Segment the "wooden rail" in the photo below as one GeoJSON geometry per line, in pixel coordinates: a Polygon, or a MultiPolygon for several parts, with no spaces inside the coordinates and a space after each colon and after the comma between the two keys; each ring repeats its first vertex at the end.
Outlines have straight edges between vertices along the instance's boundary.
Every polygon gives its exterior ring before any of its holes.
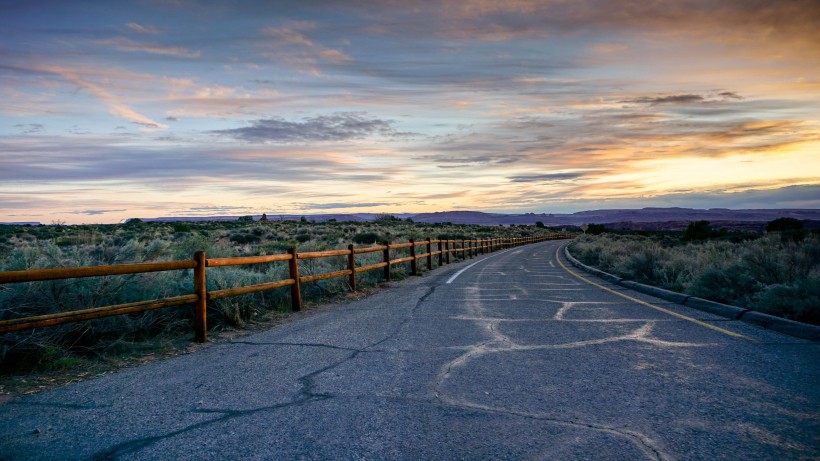
{"type": "Polygon", "coordinates": [[[427,270],[433,270],[433,257],[437,256],[438,267],[450,263],[452,253],[465,259],[506,248],[549,240],[575,238],[574,234],[545,234],[540,236],[520,238],[497,238],[473,240],[447,240],[431,239],[395,244],[386,243],[360,249],[351,244],[347,249],[307,252],[299,252],[293,247],[287,253],[264,256],[207,259],[203,251],[196,252],[191,260],[172,261],[149,263],[0,272],[0,284],[34,282],[64,279],[193,269],[194,293],[174,297],[69,311],[37,316],[0,320],[0,333],[36,328],[168,307],[193,304],[195,312],[194,325],[195,339],[199,342],[207,342],[207,302],[223,298],[290,286],[292,310],[297,311],[302,308],[301,284],[334,278],[347,277],[351,291],[357,289],[356,274],[371,270],[384,269],[384,280],[391,281],[391,266],[409,263],[411,275],[419,275],[418,260],[425,260],[427,270]],[[249,286],[207,291],[207,268],[270,263],[288,261],[289,278],[249,286]],[[342,256],[347,262],[347,269],[317,274],[299,275],[299,260],[342,256]],[[356,266],[356,255],[382,252],[382,262],[360,266],[356,266]],[[409,254],[393,258],[390,253],[405,250],[409,254]],[[422,254],[417,251],[417,247],[424,247],[422,254]]]}

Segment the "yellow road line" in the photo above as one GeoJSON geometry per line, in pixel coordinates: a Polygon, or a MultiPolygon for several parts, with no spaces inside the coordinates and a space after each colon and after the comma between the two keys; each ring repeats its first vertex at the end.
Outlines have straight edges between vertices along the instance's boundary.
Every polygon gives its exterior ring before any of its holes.
{"type": "Polygon", "coordinates": [[[579,279],[591,285],[621,297],[667,314],[699,325],[719,332],[730,336],[744,339],[755,343],[759,341],[744,335],[727,330],[705,322],[686,316],[652,304],[633,297],[609,288],[590,280],[571,270],[561,261],[560,254],[560,250],[565,246],[559,246],[556,252],[556,259],[561,267],[568,272],[579,279]]]}

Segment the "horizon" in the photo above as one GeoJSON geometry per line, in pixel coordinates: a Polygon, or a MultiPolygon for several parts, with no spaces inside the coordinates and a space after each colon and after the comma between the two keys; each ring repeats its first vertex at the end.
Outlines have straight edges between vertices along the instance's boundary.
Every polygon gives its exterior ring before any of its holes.
{"type": "MultiPolygon", "coordinates": [[[[392,216],[402,220],[432,214],[453,214],[460,213],[483,214],[496,217],[514,217],[527,216],[562,219],[572,218],[591,213],[624,212],[631,213],[645,211],[676,211],[680,210],[682,214],[722,212],[739,213],[750,212],[763,213],[776,211],[785,213],[754,219],[743,219],[735,216],[729,221],[747,222],[766,222],[799,212],[818,212],[817,220],[820,221],[820,208],[768,208],[746,209],[711,208],[657,207],[645,207],[643,208],[610,208],[585,210],[569,213],[536,213],[532,212],[512,213],[499,213],[470,210],[435,211],[416,213],[347,213],[269,214],[265,212],[247,215],[176,216],[133,217],[116,222],[80,222],[76,223],[27,221],[0,221],[0,225],[112,225],[123,224],[132,219],[149,222],[225,222],[251,216],[256,222],[264,216],[271,221],[278,221],[305,218],[309,220],[328,217],[359,217],[367,220],[381,215],[392,216]]],[[[628,219],[624,222],[644,223],[657,222],[694,221],[696,218],[680,216],[666,220],[648,219],[644,215],[643,220],[633,221],[628,219]]],[[[550,226],[574,226],[579,225],[566,222],[541,223],[550,226]]],[[[600,221],[604,224],[610,223],[611,217],[600,221]]],[[[592,224],[597,222],[593,220],[585,223],[592,224]]],[[[716,222],[726,220],[717,218],[716,222]]],[[[504,224],[486,224],[490,225],[506,225],[504,224]]]]}
{"type": "Polygon", "coordinates": [[[597,0],[570,2],[524,0],[510,4],[481,1],[419,1],[410,8],[391,2],[345,1],[239,1],[224,5],[194,0],[143,2],[51,1],[5,5],[0,20],[5,39],[0,44],[0,222],[118,223],[131,218],[228,215],[415,214],[446,210],[514,214],[569,214],[581,211],[678,207],[700,209],[820,209],[820,10],[812,0],[797,0],[758,7],[742,0],[644,3],[597,0]]]}

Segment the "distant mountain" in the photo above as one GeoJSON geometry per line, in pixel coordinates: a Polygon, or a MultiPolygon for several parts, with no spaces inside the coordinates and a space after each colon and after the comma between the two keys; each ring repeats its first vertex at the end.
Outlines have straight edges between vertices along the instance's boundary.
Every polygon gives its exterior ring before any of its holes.
{"type": "Polygon", "coordinates": [[[417,214],[411,218],[417,222],[449,222],[457,224],[506,225],[514,224],[518,225],[525,224],[531,225],[540,222],[549,227],[588,224],[680,222],[684,227],[691,221],[705,220],[712,222],[768,222],[781,217],[788,217],[800,220],[820,220],[820,209],[760,209],[750,210],[667,208],[645,208],[635,209],[590,210],[569,214],[502,214],[462,211],[417,214]]]}
{"type": "MultiPolygon", "coordinates": [[[[325,222],[334,219],[338,221],[359,222],[373,221],[380,214],[372,213],[360,213],[358,214],[266,214],[268,220],[273,221],[299,221],[303,216],[307,221],[316,222],[325,222]]],[[[238,220],[241,216],[233,216],[177,217],[140,218],[146,222],[197,222],[220,221],[233,221],[238,220]]],[[[413,214],[394,214],[392,215],[402,219],[414,216],[413,214]]],[[[261,219],[262,215],[253,215],[253,219],[257,221],[261,219]]]]}
{"type": "MultiPolygon", "coordinates": [[[[491,225],[533,225],[540,222],[549,227],[574,226],[582,224],[611,224],[613,228],[652,229],[672,229],[685,228],[689,222],[703,220],[709,221],[716,225],[720,223],[726,223],[728,227],[744,227],[739,225],[734,226],[730,223],[765,223],[781,217],[788,217],[800,220],[820,221],[820,209],[752,209],[742,210],[720,209],[697,209],[672,207],[668,208],[620,209],[582,211],[570,214],[556,214],[536,213],[514,214],[490,213],[475,211],[453,211],[413,214],[392,214],[398,218],[405,219],[409,218],[416,222],[491,225]]],[[[281,220],[290,220],[297,221],[304,217],[309,221],[324,222],[331,220],[361,222],[372,221],[380,214],[374,213],[357,213],[355,214],[308,214],[300,215],[268,214],[267,218],[272,221],[281,220]]],[[[144,221],[176,222],[181,221],[197,222],[208,221],[224,221],[237,220],[240,216],[213,216],[211,217],[173,217],[145,218],[144,221]]],[[[262,215],[255,215],[253,220],[259,220],[262,215]]]]}

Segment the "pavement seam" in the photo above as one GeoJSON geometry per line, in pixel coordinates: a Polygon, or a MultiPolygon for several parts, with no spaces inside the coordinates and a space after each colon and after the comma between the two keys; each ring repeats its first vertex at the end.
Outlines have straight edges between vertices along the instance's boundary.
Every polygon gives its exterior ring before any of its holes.
{"type": "MultiPolygon", "coordinates": [[[[617,429],[591,423],[581,423],[570,420],[564,420],[474,404],[448,396],[441,388],[454,371],[481,356],[494,353],[582,347],[626,340],[633,340],[668,346],[703,346],[707,344],[674,343],[648,337],[655,322],[650,320],[630,334],[594,340],[552,345],[535,345],[525,346],[516,343],[496,329],[501,319],[480,317],[482,309],[479,305],[477,309],[479,316],[471,319],[482,325],[492,335],[490,339],[467,347],[465,353],[446,363],[442,366],[433,387],[433,392],[436,400],[445,405],[456,407],[524,417],[576,427],[580,427],[618,435],[626,438],[656,460],[664,460],[665,458],[648,437],[636,432],[617,429]]],[[[484,266],[479,274],[480,277],[489,266],[484,266]]]]}

